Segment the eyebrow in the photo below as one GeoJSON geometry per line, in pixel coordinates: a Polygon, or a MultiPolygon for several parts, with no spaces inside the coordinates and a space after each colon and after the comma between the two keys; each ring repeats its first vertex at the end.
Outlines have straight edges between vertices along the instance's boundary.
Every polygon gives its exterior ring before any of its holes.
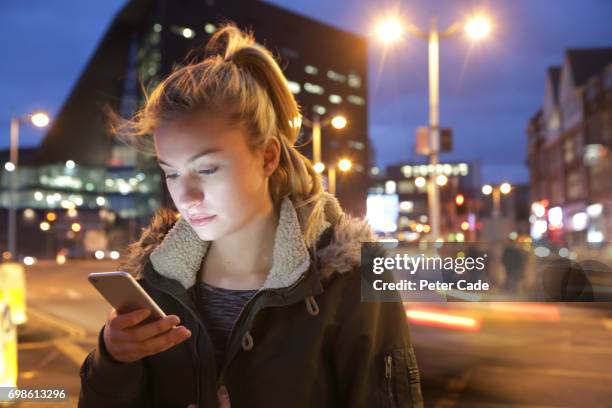
{"type": "MultiPolygon", "coordinates": [[[[221,152],[221,149],[215,148],[210,148],[202,151],[192,156],[187,160],[187,164],[188,164],[203,156],[210,154],[221,152]]],[[[158,164],[167,166],[171,167],[175,167],[170,164],[158,158],[157,160],[158,164]]]]}

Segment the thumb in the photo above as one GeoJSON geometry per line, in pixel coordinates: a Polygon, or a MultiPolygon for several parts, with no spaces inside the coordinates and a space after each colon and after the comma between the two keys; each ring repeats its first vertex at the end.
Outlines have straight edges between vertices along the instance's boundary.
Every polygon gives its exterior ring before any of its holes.
{"type": "Polygon", "coordinates": [[[218,390],[218,394],[219,408],[231,408],[230,397],[229,399],[229,394],[226,387],[225,386],[221,386],[218,390]]]}

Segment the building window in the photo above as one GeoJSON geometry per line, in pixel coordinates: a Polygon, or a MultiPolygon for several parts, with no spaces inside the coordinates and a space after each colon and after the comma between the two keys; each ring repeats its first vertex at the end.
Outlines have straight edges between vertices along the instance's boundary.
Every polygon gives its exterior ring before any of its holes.
{"type": "Polygon", "coordinates": [[[315,84],[307,82],[304,85],[304,89],[306,92],[321,95],[324,93],[324,89],[322,86],[315,84]]]}
{"type": "Polygon", "coordinates": [[[342,97],[336,94],[330,94],[329,97],[329,101],[334,104],[338,104],[342,102],[342,97]]]}
{"type": "Polygon", "coordinates": [[[287,83],[289,88],[292,93],[297,95],[298,94],[301,92],[301,88],[300,84],[294,81],[292,81],[288,80],[287,83]]]}
{"type": "Polygon", "coordinates": [[[348,76],[348,85],[354,88],[358,88],[357,89],[361,87],[361,79],[359,75],[352,73],[351,72],[348,76]]]}
{"type": "Polygon", "coordinates": [[[315,75],[318,73],[318,69],[314,66],[310,65],[306,65],[305,67],[305,71],[306,73],[311,75],[315,75]]]}
{"type": "Polygon", "coordinates": [[[401,194],[411,194],[415,192],[415,185],[413,181],[409,180],[403,180],[398,182],[398,193],[401,194]]]}
{"type": "Polygon", "coordinates": [[[360,106],[366,105],[365,104],[365,99],[361,97],[354,95],[348,95],[347,97],[347,101],[350,103],[360,106]]]}
{"type": "Polygon", "coordinates": [[[331,70],[330,70],[328,71],[327,72],[327,77],[332,80],[339,82],[345,83],[346,81],[346,75],[343,75],[335,71],[331,70]]]}
{"type": "Polygon", "coordinates": [[[299,53],[295,50],[285,47],[280,49],[280,52],[284,55],[290,58],[297,59],[299,58],[299,53]]]}
{"type": "Polygon", "coordinates": [[[175,25],[172,25],[170,29],[171,32],[175,34],[180,35],[187,39],[191,39],[195,37],[195,31],[188,27],[179,26],[175,25]]]}
{"type": "Polygon", "coordinates": [[[358,141],[352,140],[348,140],[348,142],[347,142],[349,147],[356,150],[364,150],[365,148],[365,143],[358,141]]]}
{"type": "Polygon", "coordinates": [[[313,105],[312,110],[316,113],[320,115],[324,115],[326,112],[327,111],[325,107],[321,105],[313,105]]]}

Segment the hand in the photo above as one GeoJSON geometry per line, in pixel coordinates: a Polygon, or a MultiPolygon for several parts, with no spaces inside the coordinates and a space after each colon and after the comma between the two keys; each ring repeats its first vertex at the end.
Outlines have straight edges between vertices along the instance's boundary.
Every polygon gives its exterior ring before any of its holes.
{"type": "MultiPolygon", "coordinates": [[[[231,405],[228,392],[226,387],[225,386],[221,386],[218,391],[218,394],[219,408],[231,408],[231,405]]],[[[198,408],[200,407],[196,404],[191,404],[186,408],[198,408]]]]}
{"type": "Polygon", "coordinates": [[[141,359],[146,356],[152,355],[166,350],[182,342],[190,337],[191,333],[185,326],[177,326],[181,320],[175,315],[170,315],[156,321],[145,324],[139,325],[151,312],[147,309],[139,309],[128,313],[118,314],[115,308],[110,309],[104,329],[103,336],[106,348],[111,357],[120,362],[133,362],[141,359]]]}

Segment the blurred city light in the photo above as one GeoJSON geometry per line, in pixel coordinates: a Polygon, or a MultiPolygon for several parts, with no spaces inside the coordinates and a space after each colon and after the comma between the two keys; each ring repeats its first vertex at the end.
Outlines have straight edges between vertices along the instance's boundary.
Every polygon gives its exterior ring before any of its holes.
{"type": "Polygon", "coordinates": [[[546,209],[545,208],[542,204],[538,202],[534,202],[531,207],[532,212],[539,218],[543,217],[545,214],[546,209]]]}
{"type": "Polygon", "coordinates": [[[447,184],[448,180],[448,178],[447,176],[442,174],[443,175],[438,175],[436,178],[436,182],[439,186],[443,186],[447,184]]]}
{"type": "Polygon", "coordinates": [[[81,225],[78,223],[73,223],[71,226],[72,231],[77,232],[79,232],[81,229],[81,225]]]}
{"type": "Polygon", "coordinates": [[[377,25],[375,31],[378,38],[384,43],[389,44],[397,41],[401,36],[403,32],[403,28],[401,22],[396,18],[392,17],[388,17],[380,21],[377,25]]]}
{"type": "Polygon", "coordinates": [[[56,262],[61,265],[66,263],[66,256],[65,251],[61,250],[60,250],[56,256],[56,262]]]}
{"type": "Polygon", "coordinates": [[[118,259],[120,256],[119,252],[114,250],[110,252],[110,257],[114,260],[118,259]]]}
{"type": "Polygon", "coordinates": [[[48,222],[44,221],[42,222],[41,222],[39,226],[42,231],[48,231],[50,228],[50,224],[48,222]]]}
{"type": "Polygon", "coordinates": [[[15,170],[15,164],[11,162],[6,162],[4,166],[5,170],[8,170],[6,171],[11,172],[15,170]]]}
{"type": "Polygon", "coordinates": [[[493,187],[492,186],[487,184],[482,187],[482,193],[485,195],[490,195],[492,193],[493,189],[493,187]]]}
{"type": "Polygon", "coordinates": [[[347,124],[347,120],[344,116],[338,115],[334,117],[333,117],[331,121],[331,125],[335,128],[337,129],[341,129],[345,128],[347,124]]]}
{"type": "Polygon", "coordinates": [[[487,37],[490,34],[492,27],[490,19],[483,15],[477,15],[467,20],[465,27],[465,31],[468,36],[469,37],[474,40],[480,40],[487,37]]]}
{"type": "Polygon", "coordinates": [[[49,124],[50,120],[49,116],[46,114],[41,112],[37,112],[31,116],[31,121],[34,126],[39,127],[45,127],[49,124]]]}
{"type": "Polygon", "coordinates": [[[35,212],[34,210],[30,208],[26,208],[23,213],[25,219],[31,220],[35,218],[35,212]]]}
{"type": "Polygon", "coordinates": [[[70,169],[74,169],[75,165],[75,162],[72,160],[67,160],[65,164],[66,168],[70,169]]]}
{"type": "Polygon", "coordinates": [[[420,188],[424,187],[426,184],[426,179],[423,177],[416,177],[414,183],[415,181],[415,185],[420,188]]]}
{"type": "Polygon", "coordinates": [[[502,194],[506,194],[510,193],[511,189],[511,185],[509,183],[505,182],[506,183],[502,183],[500,187],[500,191],[502,194]]]}
{"type": "Polygon", "coordinates": [[[319,162],[318,162],[316,163],[315,163],[313,167],[314,167],[315,172],[320,173],[322,173],[325,169],[325,165],[323,163],[319,162]]]}
{"type": "Polygon", "coordinates": [[[99,260],[104,258],[104,251],[100,250],[96,250],[98,251],[95,251],[94,255],[96,259],[100,259],[99,260]]]}
{"type": "Polygon", "coordinates": [[[480,320],[473,317],[457,315],[448,313],[446,310],[439,310],[415,308],[406,309],[406,316],[411,323],[433,326],[458,330],[471,331],[479,331],[481,326],[480,320]]]}
{"type": "Polygon", "coordinates": [[[35,257],[27,256],[25,258],[24,256],[23,262],[24,264],[29,266],[33,265],[36,261],[36,259],[35,257]]]}
{"type": "Polygon", "coordinates": [[[48,212],[46,215],[46,219],[50,222],[51,222],[55,221],[57,217],[55,213],[53,212],[48,212]]]}
{"type": "Polygon", "coordinates": [[[457,194],[457,195],[455,199],[456,205],[461,206],[464,204],[465,200],[464,196],[461,194],[457,194]]]}
{"type": "Polygon", "coordinates": [[[338,167],[341,171],[345,172],[350,170],[352,166],[352,164],[350,160],[348,159],[341,159],[338,164],[338,167]]]}
{"type": "Polygon", "coordinates": [[[182,34],[184,37],[189,39],[194,37],[195,36],[195,32],[191,29],[189,28],[185,28],[182,30],[182,34]]]}

